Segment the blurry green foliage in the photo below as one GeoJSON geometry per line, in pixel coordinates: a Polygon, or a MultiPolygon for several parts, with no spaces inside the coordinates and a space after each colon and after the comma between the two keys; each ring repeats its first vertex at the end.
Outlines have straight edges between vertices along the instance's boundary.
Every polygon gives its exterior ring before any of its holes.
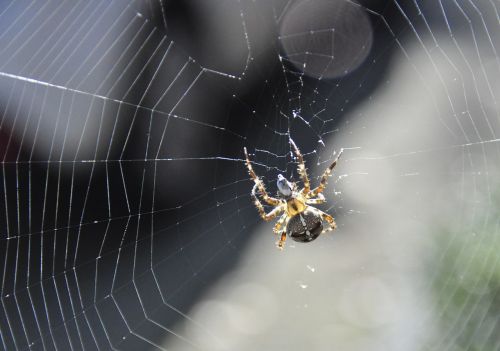
{"type": "Polygon", "coordinates": [[[458,217],[454,227],[444,227],[438,234],[434,252],[428,269],[433,276],[431,292],[439,325],[439,331],[430,349],[434,350],[487,351],[500,351],[500,191],[493,198],[493,206],[486,211],[476,211],[472,217],[473,221],[463,221],[458,217]],[[473,227],[460,227],[460,222],[473,222],[473,227]]]}

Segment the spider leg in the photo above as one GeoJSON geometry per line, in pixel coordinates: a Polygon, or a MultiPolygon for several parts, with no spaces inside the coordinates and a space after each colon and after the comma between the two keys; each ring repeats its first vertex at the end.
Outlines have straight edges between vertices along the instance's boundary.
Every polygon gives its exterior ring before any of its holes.
{"type": "Polygon", "coordinates": [[[284,206],[278,202],[278,206],[276,206],[273,210],[268,213],[266,213],[264,208],[257,196],[256,191],[258,184],[255,184],[252,190],[251,194],[252,198],[261,218],[265,220],[266,221],[268,221],[278,216],[280,213],[284,211],[284,206]]]}
{"type": "Polygon", "coordinates": [[[329,223],[329,228],[324,230],[323,230],[322,234],[327,231],[331,231],[337,228],[336,222],[332,216],[320,210],[316,209],[321,216],[323,220],[324,220],[329,223]]]}
{"type": "Polygon", "coordinates": [[[281,250],[283,250],[285,242],[286,242],[286,231],[283,231],[281,235],[280,239],[277,243],[277,248],[281,250]]]}
{"type": "MultiPolygon", "coordinates": [[[[282,232],[281,230],[281,235],[279,241],[277,242],[276,243],[278,249],[283,250],[286,239],[286,227],[290,219],[286,213],[285,213],[277,224],[276,223],[275,229],[276,229],[278,225],[282,220],[283,217],[285,217],[284,224],[285,228],[282,232]]],[[[280,231],[279,230],[275,230],[275,234],[279,234],[280,231]]],[[[283,224],[280,224],[280,229],[282,225],[283,224]]]]}
{"type": "Polygon", "coordinates": [[[290,142],[294,149],[296,155],[299,162],[298,167],[298,172],[301,178],[304,185],[304,187],[302,191],[302,194],[308,194],[310,191],[310,183],[305,166],[305,163],[302,155],[300,151],[292,139],[290,137],[290,142]]]}
{"type": "Polygon", "coordinates": [[[328,178],[336,165],[339,159],[343,152],[343,149],[341,149],[338,155],[331,165],[325,170],[322,176],[320,181],[320,185],[314,189],[309,193],[309,197],[315,197],[322,192],[326,187],[328,178]]]}
{"type": "Polygon", "coordinates": [[[280,218],[273,228],[273,232],[277,234],[278,234],[281,232],[281,228],[282,228],[284,223],[287,222],[288,222],[288,217],[287,213],[284,213],[280,218]]]}
{"type": "Polygon", "coordinates": [[[255,183],[255,184],[258,188],[262,196],[264,201],[268,204],[272,206],[276,206],[281,202],[277,199],[269,196],[262,181],[261,180],[256,174],[254,171],[249,158],[246,147],[245,146],[244,151],[246,160],[246,164],[250,176],[255,183]]]}
{"type": "Polygon", "coordinates": [[[328,223],[329,227],[329,228],[323,230],[321,234],[326,233],[324,232],[335,230],[337,227],[336,223],[333,217],[330,215],[318,209],[313,207],[313,211],[318,215],[321,216],[322,220],[326,221],[328,223]]]}
{"type": "Polygon", "coordinates": [[[323,194],[322,193],[318,193],[316,198],[314,198],[306,199],[306,204],[310,205],[314,205],[321,204],[326,202],[326,200],[323,194]]]}

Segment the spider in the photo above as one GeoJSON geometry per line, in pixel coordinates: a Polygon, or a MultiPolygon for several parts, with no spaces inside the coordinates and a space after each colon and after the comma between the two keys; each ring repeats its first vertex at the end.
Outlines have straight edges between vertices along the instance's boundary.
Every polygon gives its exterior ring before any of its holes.
{"type": "Polygon", "coordinates": [[[273,219],[282,214],[278,221],[273,228],[274,234],[281,234],[277,247],[282,250],[286,240],[287,235],[297,242],[311,242],[327,230],[332,230],[336,228],[336,224],[333,217],[326,213],[310,205],[326,203],[326,199],[322,193],[326,187],[328,178],[336,165],[344,149],[341,149],[338,155],[331,165],[325,170],[321,178],[319,186],[311,190],[310,183],[302,154],[292,139],[289,139],[298,160],[298,173],[303,183],[304,187],[299,191],[296,183],[288,181],[283,175],[279,174],[277,180],[278,194],[278,198],[269,196],[262,181],[254,171],[249,158],[246,147],[244,149],[246,160],[246,164],[250,176],[255,184],[252,189],[251,196],[261,218],[267,221],[273,219]],[[268,213],[266,213],[263,205],[256,194],[261,196],[265,203],[275,208],[268,213]],[[323,221],[328,222],[329,229],[323,229],[323,221]]]}

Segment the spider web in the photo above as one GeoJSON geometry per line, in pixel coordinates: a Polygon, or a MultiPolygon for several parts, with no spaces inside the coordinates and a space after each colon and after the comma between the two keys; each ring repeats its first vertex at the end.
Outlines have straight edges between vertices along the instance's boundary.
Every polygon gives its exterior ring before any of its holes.
{"type": "MultiPolygon", "coordinates": [[[[284,26],[300,2],[286,1],[192,2],[195,20],[188,26],[204,39],[195,45],[176,17],[180,12],[167,2],[89,1],[3,2],[0,6],[0,131],[1,169],[0,236],[2,259],[0,338],[3,349],[65,350],[70,349],[251,349],[248,339],[213,321],[220,309],[208,314],[195,307],[232,268],[245,261],[246,250],[275,266],[290,267],[287,274],[262,268],[258,275],[285,282],[294,305],[291,316],[283,303],[270,330],[274,332],[287,321],[312,319],[311,326],[330,322],[317,335],[305,328],[304,336],[292,335],[289,344],[269,343],[269,330],[252,335],[252,342],[301,350],[310,336],[319,348],[370,349],[500,350],[499,188],[500,122],[498,104],[500,65],[497,51],[500,20],[497,1],[386,1],[376,3],[340,1],[346,8],[359,10],[368,17],[374,42],[364,44],[358,67],[335,72],[343,50],[331,44],[331,54],[320,50],[326,42],[342,41],[343,32],[333,26],[296,32],[284,26]],[[322,209],[335,216],[340,229],[306,247],[288,242],[284,255],[276,254],[269,226],[256,234],[258,217],[249,195],[251,185],[242,158],[243,145],[249,149],[254,166],[272,193],[278,172],[298,180],[290,137],[301,147],[314,186],[341,146],[345,151],[337,172],[324,194],[330,201],[322,209]],[[325,317],[302,302],[333,298],[332,288],[350,287],[335,310],[341,322],[332,315],[325,317]],[[398,282],[400,305],[387,302],[389,294],[380,282],[390,275],[398,282]],[[352,293],[364,289],[382,300],[354,308],[355,301],[367,302],[368,296],[352,293]],[[335,337],[339,324],[348,325],[354,337],[335,337]],[[269,249],[254,252],[252,242],[261,238],[269,249]],[[307,275],[296,272],[316,255],[314,266],[307,265],[307,275]],[[215,27],[213,37],[201,32],[215,27]]],[[[282,294],[283,287],[268,285],[275,294],[282,294]]],[[[235,274],[244,280],[251,277],[243,270],[235,274]]]]}

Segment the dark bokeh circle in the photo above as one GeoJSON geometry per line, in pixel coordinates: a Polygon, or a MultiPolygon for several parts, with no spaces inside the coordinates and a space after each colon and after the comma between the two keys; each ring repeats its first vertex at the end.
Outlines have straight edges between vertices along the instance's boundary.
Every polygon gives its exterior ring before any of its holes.
{"type": "Polygon", "coordinates": [[[302,0],[285,13],[281,25],[279,38],[284,52],[283,58],[290,62],[298,69],[307,75],[319,78],[337,78],[345,75],[359,67],[369,54],[373,41],[373,33],[370,19],[362,7],[346,0],[302,0]]]}

